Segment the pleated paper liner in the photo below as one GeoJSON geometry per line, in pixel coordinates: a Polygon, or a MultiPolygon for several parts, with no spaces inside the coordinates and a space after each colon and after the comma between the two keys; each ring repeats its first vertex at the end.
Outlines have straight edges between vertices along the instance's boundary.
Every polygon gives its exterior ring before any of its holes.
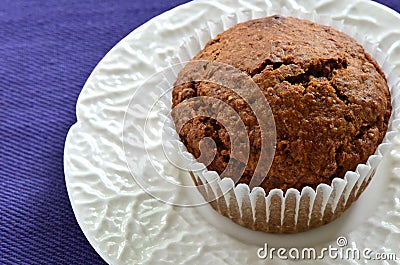
{"type": "Polygon", "coordinates": [[[355,38],[378,63],[386,75],[392,98],[392,113],[389,123],[389,128],[383,141],[378,147],[374,155],[370,156],[365,164],[359,164],[355,171],[348,171],[343,178],[334,178],[331,185],[319,184],[315,190],[307,186],[300,191],[293,189],[288,189],[285,194],[281,189],[271,190],[268,195],[260,186],[251,190],[247,184],[235,184],[230,178],[221,179],[216,172],[207,170],[205,166],[200,164],[186,149],[175,130],[170,113],[171,97],[164,99],[161,116],[168,121],[164,128],[168,133],[168,142],[177,150],[184,150],[180,155],[192,162],[187,164],[191,175],[200,192],[204,198],[216,211],[240,225],[253,230],[276,233],[293,233],[310,230],[333,221],[349,208],[353,202],[357,200],[375,174],[377,166],[388,149],[400,123],[399,117],[399,95],[397,87],[400,83],[396,73],[392,72],[393,67],[386,61],[386,55],[364,37],[359,35],[356,28],[344,25],[342,21],[333,21],[328,17],[320,16],[314,13],[292,12],[284,8],[280,10],[267,10],[263,12],[239,12],[221,17],[216,21],[206,23],[204,28],[194,30],[195,34],[187,37],[177,53],[177,55],[170,60],[171,72],[166,76],[165,91],[176,81],[179,71],[203,48],[206,43],[220,33],[240,22],[276,14],[306,19],[335,28],[355,38]]]}

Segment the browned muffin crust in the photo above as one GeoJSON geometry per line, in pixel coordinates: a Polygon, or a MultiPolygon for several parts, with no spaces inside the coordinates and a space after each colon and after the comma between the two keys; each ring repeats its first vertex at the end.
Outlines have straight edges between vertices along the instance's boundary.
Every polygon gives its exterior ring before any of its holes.
{"type": "MultiPolygon", "coordinates": [[[[354,39],[332,28],[301,19],[273,16],[241,23],[225,31],[209,42],[193,59],[225,63],[235,67],[248,74],[259,87],[270,105],[275,119],[277,139],[275,155],[271,168],[261,185],[267,193],[272,189],[277,188],[285,191],[290,188],[301,189],[306,186],[314,188],[321,183],[330,184],[334,177],[343,177],[346,171],[355,169],[358,164],[365,163],[368,157],[373,154],[385,135],[391,111],[390,95],[385,76],[379,66],[354,39]]],[[[249,161],[239,182],[249,184],[259,158],[260,146],[260,125],[246,102],[228,88],[207,82],[195,81],[183,84],[179,80],[182,76],[189,77],[192,73],[189,65],[181,71],[173,90],[173,107],[179,104],[185,104],[186,99],[201,96],[213,97],[224,101],[237,111],[246,126],[251,145],[249,161]]],[[[185,124],[179,133],[181,139],[188,149],[196,158],[200,155],[199,142],[203,137],[212,137],[217,144],[216,157],[208,168],[221,174],[230,158],[230,140],[225,128],[215,120],[202,117],[198,117],[185,124]]],[[[177,114],[172,116],[175,122],[180,118],[177,114]]],[[[240,167],[241,161],[235,161],[240,167]]]]}

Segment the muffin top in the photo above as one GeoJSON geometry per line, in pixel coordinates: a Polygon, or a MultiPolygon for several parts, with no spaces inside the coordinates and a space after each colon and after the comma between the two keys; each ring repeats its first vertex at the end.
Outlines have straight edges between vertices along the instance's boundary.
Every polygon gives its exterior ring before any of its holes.
{"type": "MultiPolygon", "coordinates": [[[[241,23],[225,31],[207,43],[205,47],[192,60],[223,63],[237,68],[255,82],[266,99],[272,111],[276,128],[276,146],[272,164],[266,176],[253,176],[257,165],[260,159],[261,139],[260,123],[247,102],[231,89],[222,85],[203,80],[190,64],[181,70],[172,92],[173,107],[183,104],[189,104],[189,99],[199,97],[211,97],[225,102],[239,115],[245,126],[250,144],[250,153],[247,161],[238,157],[231,157],[231,140],[226,129],[217,119],[200,116],[191,119],[182,126],[178,132],[182,141],[190,152],[197,158],[201,155],[199,142],[206,137],[212,138],[215,143],[214,149],[215,157],[206,168],[222,173],[231,159],[237,168],[244,170],[239,182],[249,184],[252,177],[262,178],[261,186],[267,193],[275,187],[284,191],[290,188],[301,189],[306,186],[314,188],[321,183],[330,184],[333,178],[343,178],[347,170],[355,170],[358,164],[366,162],[369,156],[373,154],[385,135],[391,111],[390,95],[384,74],[372,57],[351,37],[332,28],[301,19],[278,16],[271,16],[241,23]]],[[[176,124],[184,113],[173,113],[173,118],[176,124]]]]}

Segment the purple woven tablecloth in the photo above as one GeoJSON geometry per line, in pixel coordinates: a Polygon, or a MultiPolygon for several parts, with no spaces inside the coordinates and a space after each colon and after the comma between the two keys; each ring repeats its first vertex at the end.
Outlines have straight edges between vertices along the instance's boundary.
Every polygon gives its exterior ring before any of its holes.
{"type": "MultiPolygon", "coordinates": [[[[117,42],[137,27],[158,14],[187,1],[183,0],[142,0],[136,1],[114,0],[101,1],[95,0],[50,0],[44,1],[0,0],[0,178],[0,264],[104,264],[85,238],[76,221],[67,194],[63,172],[63,150],[65,138],[69,127],[76,122],[75,109],[76,100],[86,79],[99,61],[117,42]]],[[[400,12],[400,0],[378,0],[384,4],[400,12]]]]}

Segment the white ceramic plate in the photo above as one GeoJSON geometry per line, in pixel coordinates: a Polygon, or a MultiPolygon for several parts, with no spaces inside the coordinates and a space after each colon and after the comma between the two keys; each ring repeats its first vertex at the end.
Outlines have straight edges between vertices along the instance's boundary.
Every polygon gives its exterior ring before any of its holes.
{"type": "MultiPolygon", "coordinates": [[[[372,1],[358,0],[289,0],[263,1],[259,0],[243,1],[218,0],[214,1],[196,1],[180,6],[153,19],[134,31],[115,46],[97,66],[86,83],[78,100],[77,109],[78,122],[71,128],[66,140],[64,162],[67,188],[77,220],[89,241],[99,254],[110,264],[267,264],[290,264],[295,262],[278,259],[262,260],[257,255],[257,250],[263,246],[263,242],[278,246],[282,243],[288,246],[288,240],[279,241],[277,236],[266,236],[264,241],[257,236],[257,240],[232,234],[238,227],[223,228],[230,222],[221,221],[218,216],[204,217],[213,214],[193,207],[178,207],[161,202],[149,195],[136,184],[128,168],[125,155],[135,167],[133,174],[153,178],[154,171],[144,158],[149,155],[143,144],[143,120],[147,119],[147,115],[137,115],[131,122],[137,125],[131,133],[139,136],[129,144],[134,147],[130,153],[123,149],[122,136],[124,116],[133,94],[144,80],[167,65],[167,58],[175,53],[184,37],[193,34],[193,28],[201,28],[204,23],[222,15],[240,10],[257,10],[286,7],[290,10],[297,9],[325,14],[354,26],[389,55],[388,61],[395,66],[395,71],[400,72],[400,15],[393,11],[372,1]]],[[[396,136],[393,145],[375,175],[384,181],[372,183],[354,207],[337,223],[321,228],[314,236],[298,234],[294,242],[303,241],[301,246],[318,247],[337,246],[336,237],[340,235],[345,236],[349,247],[369,248],[376,253],[393,253],[400,257],[400,137],[396,136]],[[343,224],[354,220],[348,216],[356,216],[367,209],[368,214],[354,226],[343,224]],[[318,233],[327,236],[319,238],[318,233]]],[[[157,155],[162,149],[158,130],[154,130],[148,135],[154,139],[150,154],[157,155]]],[[[346,264],[363,263],[363,260],[337,260],[326,258],[317,262],[321,264],[346,264]]],[[[168,166],[168,161],[160,160],[157,168],[167,176],[173,176],[176,172],[168,166]]],[[[161,191],[172,197],[181,196],[159,186],[161,191]]],[[[397,261],[377,261],[377,264],[393,264],[397,261]]],[[[158,117],[154,116],[149,118],[156,127],[158,117]]],[[[140,104],[147,104],[144,97],[140,104]]],[[[305,265],[310,261],[302,261],[305,265]]]]}

